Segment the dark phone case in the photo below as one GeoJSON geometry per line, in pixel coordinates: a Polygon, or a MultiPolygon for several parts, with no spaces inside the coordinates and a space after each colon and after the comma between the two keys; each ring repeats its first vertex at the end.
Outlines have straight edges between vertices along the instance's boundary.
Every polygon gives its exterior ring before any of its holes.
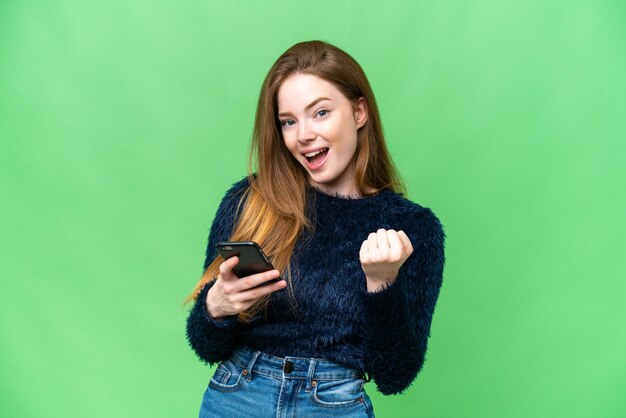
{"type": "MultiPolygon", "coordinates": [[[[225,260],[234,256],[239,256],[239,262],[233,269],[233,273],[240,278],[274,269],[274,268],[258,244],[253,241],[241,241],[237,242],[220,242],[216,244],[216,249],[225,260]]],[[[276,278],[263,283],[265,285],[277,282],[281,278],[276,278]]]]}

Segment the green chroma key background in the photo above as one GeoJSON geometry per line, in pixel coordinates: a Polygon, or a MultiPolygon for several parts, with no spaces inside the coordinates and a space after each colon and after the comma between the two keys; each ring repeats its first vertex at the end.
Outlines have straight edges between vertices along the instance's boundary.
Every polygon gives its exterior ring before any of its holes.
{"type": "Polygon", "coordinates": [[[434,318],[426,366],[405,395],[388,397],[377,394],[373,382],[367,385],[378,417],[626,417],[626,359],[624,254],[626,155],[626,4],[622,1],[314,1],[200,1],[178,2],[65,0],[30,2],[7,0],[0,3],[0,280],[0,409],[2,417],[195,417],[212,370],[202,365],[187,345],[184,332],[186,313],[179,303],[200,277],[208,230],[226,188],[245,175],[248,146],[260,84],[272,63],[285,49],[299,41],[322,38],[346,50],[362,64],[377,97],[390,150],[409,188],[409,198],[435,210],[448,235],[444,284],[434,318]]]}

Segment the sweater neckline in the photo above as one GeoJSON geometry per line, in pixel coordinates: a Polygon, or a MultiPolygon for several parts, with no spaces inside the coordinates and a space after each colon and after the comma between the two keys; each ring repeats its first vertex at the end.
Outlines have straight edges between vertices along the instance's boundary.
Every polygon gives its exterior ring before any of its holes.
{"type": "Polygon", "coordinates": [[[367,203],[374,202],[382,198],[386,195],[391,192],[392,189],[386,188],[375,194],[358,197],[353,196],[345,195],[338,193],[329,194],[313,186],[308,185],[309,189],[313,192],[316,197],[325,201],[337,204],[362,204],[367,203]]]}

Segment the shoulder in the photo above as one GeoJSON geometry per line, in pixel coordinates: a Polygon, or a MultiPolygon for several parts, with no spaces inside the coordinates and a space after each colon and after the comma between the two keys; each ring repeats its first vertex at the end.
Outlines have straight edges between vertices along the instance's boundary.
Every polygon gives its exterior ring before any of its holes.
{"type": "MultiPolygon", "coordinates": [[[[228,197],[232,195],[241,195],[247,190],[251,183],[250,179],[251,178],[247,175],[237,180],[233,183],[231,185],[225,193],[225,197],[228,197]]],[[[252,175],[255,176],[255,174],[252,175]]]]}
{"type": "Polygon", "coordinates": [[[250,180],[248,176],[245,176],[237,180],[228,187],[222,198],[217,211],[217,215],[221,217],[234,218],[238,216],[242,208],[243,198],[245,196],[250,184],[250,180]]]}
{"type": "Polygon", "coordinates": [[[424,241],[443,241],[445,237],[443,226],[439,218],[431,208],[424,206],[405,197],[398,193],[391,192],[386,202],[388,206],[385,212],[391,218],[390,221],[400,229],[404,230],[410,237],[424,241]]]}
{"type": "MultiPolygon", "coordinates": [[[[247,175],[237,180],[229,186],[222,199],[222,204],[230,204],[238,202],[246,193],[250,186],[251,182],[250,176],[247,175]]],[[[256,174],[251,175],[256,177],[256,174]]]]}

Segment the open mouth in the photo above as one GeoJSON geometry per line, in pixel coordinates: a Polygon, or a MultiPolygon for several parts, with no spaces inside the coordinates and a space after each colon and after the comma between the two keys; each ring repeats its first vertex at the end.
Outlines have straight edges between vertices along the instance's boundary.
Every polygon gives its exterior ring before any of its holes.
{"type": "Polygon", "coordinates": [[[305,157],[307,160],[307,164],[310,169],[316,169],[321,167],[327,159],[329,148],[324,148],[319,150],[312,153],[306,154],[305,157]]]}

